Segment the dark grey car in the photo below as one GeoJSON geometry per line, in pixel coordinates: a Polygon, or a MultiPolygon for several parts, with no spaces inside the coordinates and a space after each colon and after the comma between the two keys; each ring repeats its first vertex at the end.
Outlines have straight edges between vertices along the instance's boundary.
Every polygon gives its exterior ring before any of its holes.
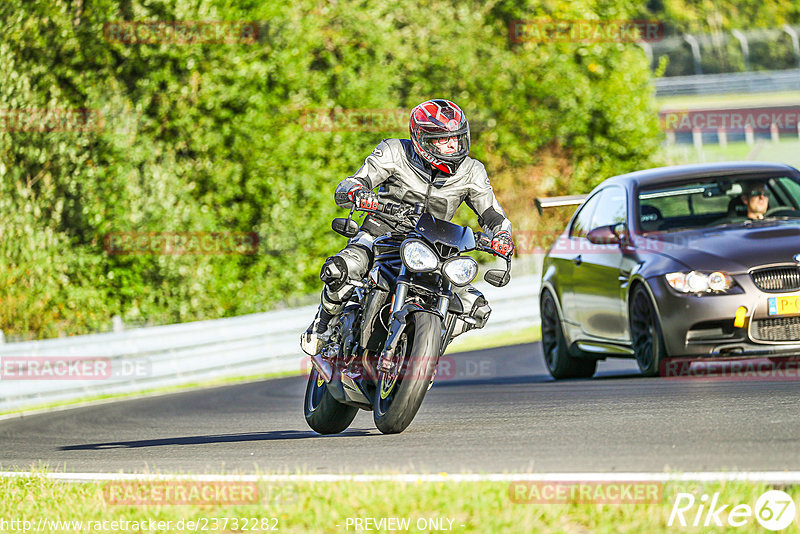
{"type": "Polygon", "coordinates": [[[800,354],[800,171],[784,164],[738,162],[667,167],[640,171],[607,179],[586,196],[537,200],[537,207],[581,203],[571,220],[544,258],[540,299],[543,348],[548,369],[554,378],[592,377],[598,361],[609,356],[635,358],[644,376],[655,376],[662,372],[667,359],[679,356],[719,358],[750,357],[780,357],[800,354]]]}

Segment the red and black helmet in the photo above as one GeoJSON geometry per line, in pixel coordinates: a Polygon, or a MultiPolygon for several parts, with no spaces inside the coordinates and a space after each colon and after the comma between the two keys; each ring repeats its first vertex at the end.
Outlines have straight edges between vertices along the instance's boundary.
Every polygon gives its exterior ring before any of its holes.
{"type": "Polygon", "coordinates": [[[435,99],[421,103],[412,110],[409,125],[411,141],[416,152],[434,167],[447,174],[454,174],[469,152],[470,148],[470,133],[469,124],[461,108],[449,100],[435,99]],[[432,139],[456,137],[458,142],[457,151],[451,154],[444,154],[432,143],[432,139]]]}

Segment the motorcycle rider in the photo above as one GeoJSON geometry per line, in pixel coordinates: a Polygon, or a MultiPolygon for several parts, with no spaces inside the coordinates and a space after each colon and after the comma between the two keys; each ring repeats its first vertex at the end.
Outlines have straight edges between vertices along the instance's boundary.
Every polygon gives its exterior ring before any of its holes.
{"type": "MultiPolygon", "coordinates": [[[[461,203],[465,202],[477,214],[479,223],[491,238],[491,248],[503,255],[509,256],[513,250],[510,222],[496,199],[483,164],[468,156],[470,145],[469,124],[461,108],[449,100],[435,99],[421,103],[412,110],[409,123],[410,139],[384,139],[372,152],[358,171],[338,184],[334,197],[336,205],[349,209],[354,203],[358,209],[378,209],[379,196],[373,190],[378,186],[382,201],[411,206],[418,201],[424,203],[427,212],[437,218],[450,221],[461,203]]],[[[372,263],[374,239],[390,230],[388,223],[368,214],[357,233],[343,250],[325,260],[320,276],[324,286],[317,314],[309,327],[301,336],[301,348],[310,355],[316,354],[328,339],[330,321],[341,312],[354,287],[349,281],[363,279],[372,263]]],[[[491,310],[482,294],[471,285],[453,289],[474,322],[473,327],[480,328],[485,324],[491,310]]],[[[463,323],[456,336],[470,327],[463,323]]]]}

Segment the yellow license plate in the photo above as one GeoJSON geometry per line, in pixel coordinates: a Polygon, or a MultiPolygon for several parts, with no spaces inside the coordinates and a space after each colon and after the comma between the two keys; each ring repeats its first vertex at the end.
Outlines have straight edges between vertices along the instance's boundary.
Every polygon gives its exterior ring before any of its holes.
{"type": "Polygon", "coordinates": [[[768,298],[768,315],[779,315],[800,314],[800,296],[781,296],[777,297],[772,297],[768,298]]]}

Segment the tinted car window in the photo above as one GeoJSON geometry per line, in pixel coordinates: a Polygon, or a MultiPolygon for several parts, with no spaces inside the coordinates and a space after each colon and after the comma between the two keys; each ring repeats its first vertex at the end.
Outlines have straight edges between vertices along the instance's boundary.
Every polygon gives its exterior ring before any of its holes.
{"type": "Polygon", "coordinates": [[[775,180],[777,187],[776,189],[785,192],[789,196],[785,200],[785,204],[794,208],[800,207],[800,183],[794,180],[784,177],[775,180]]]}
{"type": "Polygon", "coordinates": [[[774,216],[781,218],[800,218],[800,184],[792,177],[775,177],[765,178],[738,176],[736,178],[710,177],[688,183],[643,189],[639,195],[640,225],[643,231],[671,231],[716,226],[735,223],[747,220],[747,211],[742,199],[742,195],[760,187],[767,195],[770,209],[781,208],[774,216]]]}
{"type": "Polygon", "coordinates": [[[586,235],[591,229],[592,218],[600,197],[600,194],[596,194],[590,198],[580,207],[578,212],[573,221],[570,231],[570,237],[585,237],[586,235]]]}
{"type": "Polygon", "coordinates": [[[626,221],[626,202],[625,191],[619,187],[610,187],[603,190],[600,194],[598,205],[594,212],[590,228],[586,231],[590,231],[601,226],[615,225],[626,221]]]}

